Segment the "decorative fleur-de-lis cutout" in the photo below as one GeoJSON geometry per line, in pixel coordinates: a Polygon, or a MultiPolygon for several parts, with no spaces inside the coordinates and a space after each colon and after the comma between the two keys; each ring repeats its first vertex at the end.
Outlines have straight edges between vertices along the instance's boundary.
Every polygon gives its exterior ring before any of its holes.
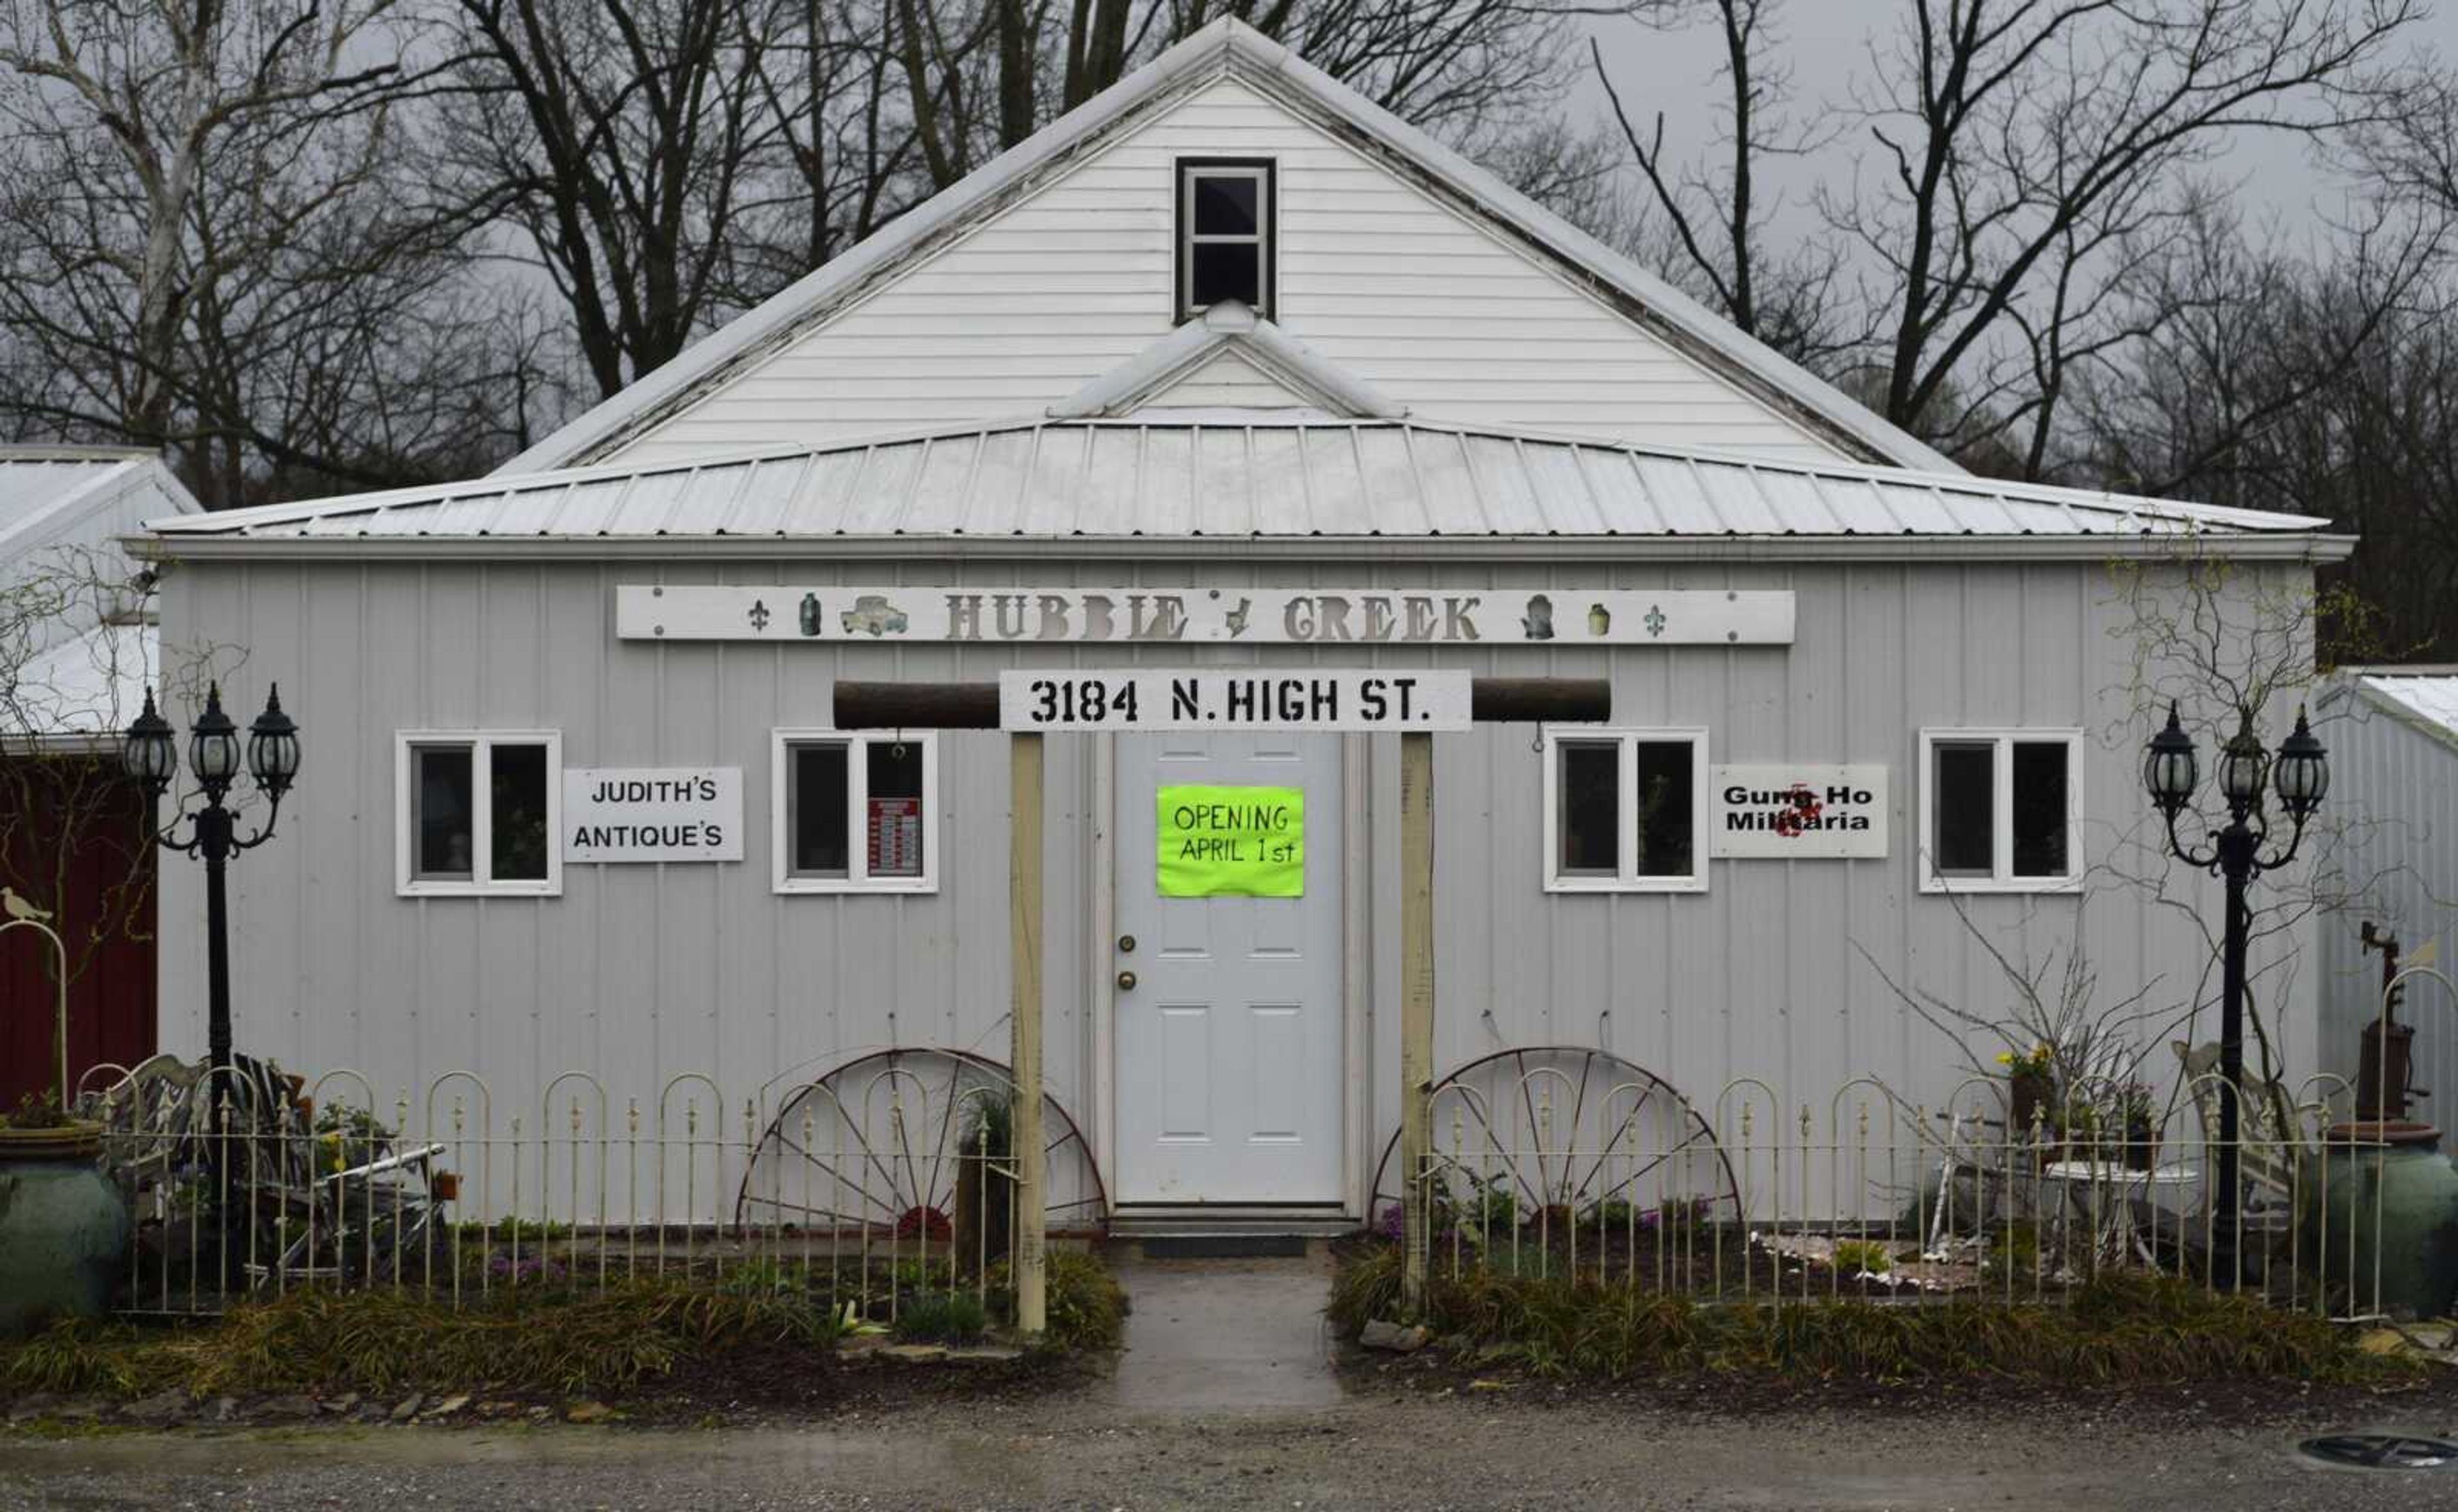
{"type": "Polygon", "coordinates": [[[1660,636],[1667,625],[1667,617],[1658,605],[1652,605],[1644,618],[1643,623],[1651,638],[1660,636]]]}
{"type": "Polygon", "coordinates": [[[755,632],[763,632],[773,616],[762,600],[756,600],[747,612],[747,617],[755,632]]]}

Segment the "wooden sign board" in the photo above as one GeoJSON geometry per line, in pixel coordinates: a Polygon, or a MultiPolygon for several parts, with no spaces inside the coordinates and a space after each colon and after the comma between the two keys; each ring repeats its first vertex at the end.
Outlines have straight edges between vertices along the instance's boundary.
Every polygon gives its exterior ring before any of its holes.
{"type": "Polygon", "coordinates": [[[1255,644],[1477,646],[1503,645],[1789,645],[1794,633],[1794,594],[1788,590],[1627,590],[1566,587],[1470,590],[1016,587],[619,585],[615,590],[619,639],[885,643],[1255,644]]]}

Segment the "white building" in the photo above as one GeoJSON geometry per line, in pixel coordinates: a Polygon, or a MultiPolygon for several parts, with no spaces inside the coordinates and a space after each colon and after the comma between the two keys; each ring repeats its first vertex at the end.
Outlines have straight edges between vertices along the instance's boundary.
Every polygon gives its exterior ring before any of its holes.
{"type": "MultiPolygon", "coordinates": [[[[2350,669],[2336,677],[2321,703],[2333,762],[2332,808],[2348,816],[2343,866],[2357,896],[2321,922],[2323,981],[2321,1070],[2355,1081],[2364,1028],[2380,1017],[2384,957],[2364,947],[2361,932],[2366,922],[2397,942],[2402,964],[2425,964],[2458,980],[2458,668],[2412,666],[2350,669]]],[[[2419,977],[2408,982],[2395,1020],[2414,1029],[2412,1085],[2429,1094],[2410,1108],[2409,1117],[2448,1129],[2458,1098],[2458,996],[2437,982],[2419,977]]]]}
{"type": "MultiPolygon", "coordinates": [[[[1534,1046],[1602,1049],[1707,1105],[1732,1078],[1758,1077],[1797,1105],[1868,1074],[1916,1099],[1945,1095],[1962,1059],[1868,968],[1984,1009],[2005,995],[1974,928],[2020,951],[2081,941],[2108,982],[2197,971],[2198,942],[2132,903],[2084,909],[2090,860],[2145,815],[2111,562],[2227,556],[2247,590],[2291,589],[2346,550],[2317,521],[1990,482],[1968,475],[1488,176],[1234,22],[1219,23],[484,480],[157,524],[174,642],[247,647],[231,707],[252,709],[276,678],[308,752],[280,839],[236,865],[240,1042],[303,1069],[357,1067],[387,1096],[460,1067],[526,1089],[571,1067],[646,1103],[684,1070],[733,1087],[788,1087],[883,1046],[1007,1050],[1006,743],[994,734],[831,735],[835,679],[989,680],[1003,669],[1277,665],[1609,677],[1612,730],[1491,726],[1437,739],[1439,1063],[1534,1046]],[[667,807],[576,811],[604,770],[694,788],[667,807]],[[1802,781],[1827,805],[1802,835],[1773,834],[1762,799],[1802,781]],[[591,860],[644,821],[662,861],[591,860]]],[[[1393,736],[1052,735],[1049,740],[1048,1075],[1118,1207],[1193,1202],[1359,1213],[1396,1118],[1399,886],[1393,736]],[[1189,781],[1303,791],[1301,897],[1161,897],[1158,790],[1189,781]]],[[[166,918],[165,1005],[177,1039],[201,1043],[197,910],[174,897],[166,918]]]]}

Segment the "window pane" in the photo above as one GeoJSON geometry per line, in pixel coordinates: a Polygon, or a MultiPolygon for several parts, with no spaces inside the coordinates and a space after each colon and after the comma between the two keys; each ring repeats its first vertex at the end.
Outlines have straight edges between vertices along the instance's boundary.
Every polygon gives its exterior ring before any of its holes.
{"type": "Polygon", "coordinates": [[[914,742],[873,741],[866,746],[867,812],[865,818],[867,868],[872,877],[921,877],[923,869],[923,746],[914,742]]]}
{"type": "Polygon", "coordinates": [[[469,880],[472,876],[471,751],[466,747],[418,747],[414,749],[414,877],[430,880],[469,880]]]}
{"type": "Polygon", "coordinates": [[[2012,872],[2025,877],[2060,877],[2069,875],[2069,746],[2064,742],[2017,741],[2011,750],[2012,872]]]}
{"type": "Polygon", "coordinates": [[[1254,243],[1195,243],[1188,248],[1192,263],[1191,304],[1198,309],[1227,300],[1238,300],[1260,311],[1260,247],[1254,243]]]}
{"type": "Polygon", "coordinates": [[[1193,188],[1194,232],[1198,235],[1253,235],[1259,231],[1260,181],[1255,177],[1242,175],[1234,176],[1196,176],[1193,188]]]}
{"type": "Polygon", "coordinates": [[[548,875],[549,845],[547,749],[540,744],[499,744],[490,748],[491,807],[491,880],[544,880],[548,875]]]}
{"type": "Polygon", "coordinates": [[[1687,741],[1642,741],[1635,745],[1639,875],[1690,877],[1693,873],[1695,806],[1693,749],[1687,741]]]}
{"type": "Polygon", "coordinates": [[[841,877],[848,876],[849,857],[847,835],[850,801],[846,746],[841,743],[792,747],[790,812],[793,872],[797,875],[841,877]]]}
{"type": "Polygon", "coordinates": [[[1940,743],[1934,746],[1933,867],[1939,876],[1993,876],[1993,747],[1989,743],[1940,743]]]}
{"type": "Polygon", "coordinates": [[[1618,876],[1619,830],[1619,767],[1617,746],[1612,742],[1566,741],[1559,743],[1559,792],[1560,876],[1618,876]]]}

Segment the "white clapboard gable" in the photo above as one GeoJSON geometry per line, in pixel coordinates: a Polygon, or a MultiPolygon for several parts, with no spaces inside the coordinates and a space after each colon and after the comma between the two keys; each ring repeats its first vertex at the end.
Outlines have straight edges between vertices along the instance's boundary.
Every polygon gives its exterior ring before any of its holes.
{"type": "MultiPolygon", "coordinates": [[[[1542,427],[1636,445],[1707,447],[1794,461],[1853,460],[1950,469],[1938,454],[1736,331],[1662,282],[1239,23],[1214,25],[507,465],[506,473],[600,462],[654,463],[973,421],[1041,415],[1172,331],[1176,164],[1180,157],[1270,157],[1278,166],[1277,323],[1286,334],[1417,416],[1454,423],[1542,427]]],[[[1252,384],[1233,364],[1199,380],[1252,384]]]]}
{"type": "MultiPolygon", "coordinates": [[[[910,272],[623,447],[610,461],[665,461],[783,443],[1034,413],[1172,331],[1174,162],[1180,156],[1271,156],[1279,166],[1278,325],[1426,417],[1573,430],[1638,445],[1706,446],[1789,459],[1837,460],[1841,449],[1671,347],[1489,229],[1478,226],[1237,79],[1222,79],[1190,96],[910,272]]],[[[1237,364],[1187,376],[1188,384],[1238,384],[1237,364]]],[[[1256,403],[1213,392],[1170,404],[1256,403]]]]}

